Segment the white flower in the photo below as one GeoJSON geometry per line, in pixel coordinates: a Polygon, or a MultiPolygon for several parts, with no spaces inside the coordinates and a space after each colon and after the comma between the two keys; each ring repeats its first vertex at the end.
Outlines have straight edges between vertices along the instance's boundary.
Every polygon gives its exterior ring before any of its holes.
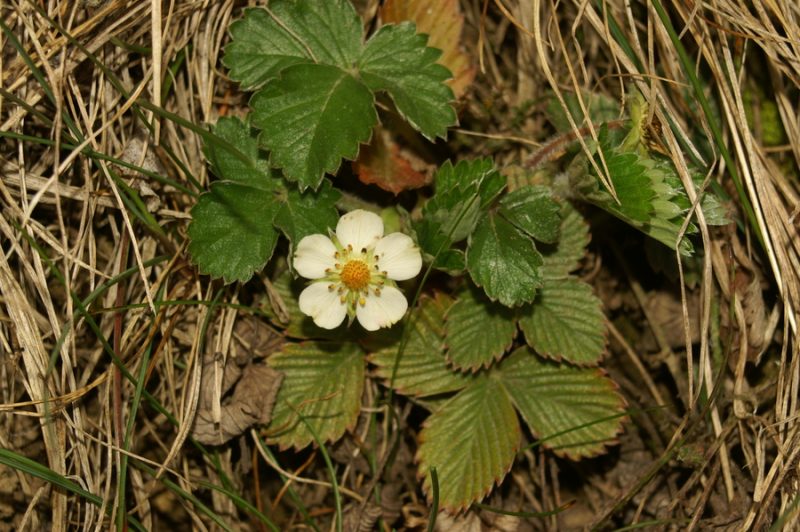
{"type": "Polygon", "coordinates": [[[341,217],[334,233],[329,237],[319,234],[306,236],[298,244],[294,256],[293,266],[300,276],[314,280],[299,296],[299,309],[311,318],[317,326],[327,329],[337,328],[348,315],[351,321],[356,317],[362,326],[369,331],[391,326],[402,318],[409,306],[405,297],[394,282],[413,278],[420,272],[422,264],[421,254],[410,237],[399,232],[383,236],[384,229],[382,219],[376,214],[362,210],[354,210],[341,217]]]}

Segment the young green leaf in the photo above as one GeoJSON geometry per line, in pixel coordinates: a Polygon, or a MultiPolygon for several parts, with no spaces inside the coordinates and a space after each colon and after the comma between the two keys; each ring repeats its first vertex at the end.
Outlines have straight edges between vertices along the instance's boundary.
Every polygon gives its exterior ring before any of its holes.
{"type": "Polygon", "coordinates": [[[436,193],[423,207],[423,219],[414,224],[420,247],[430,261],[439,252],[434,267],[454,274],[462,272],[465,266],[463,252],[457,249],[451,249],[452,244],[467,238],[474,230],[481,214],[500,193],[505,185],[505,178],[495,169],[491,160],[487,158],[461,161],[456,166],[447,160],[438,170],[434,178],[436,193]]]}
{"type": "MultiPolygon", "coordinates": [[[[470,383],[473,377],[453,371],[447,366],[444,354],[444,316],[452,303],[451,299],[440,293],[434,298],[424,297],[420,304],[417,318],[399,362],[394,382],[395,390],[400,393],[417,397],[425,397],[460,390],[470,383]]],[[[398,351],[398,342],[370,354],[369,361],[376,365],[378,376],[388,381],[391,379],[398,351]]]]}
{"type": "Polygon", "coordinates": [[[583,369],[540,359],[526,347],[517,350],[498,367],[500,381],[531,430],[545,446],[554,450],[558,454],[577,459],[602,453],[607,445],[615,443],[615,436],[620,432],[624,418],[625,400],[615,391],[616,385],[598,369],[583,369]]]}
{"type": "Polygon", "coordinates": [[[391,97],[401,115],[427,138],[433,140],[437,137],[445,138],[448,127],[456,124],[456,114],[451,104],[454,99],[453,92],[444,82],[453,76],[446,67],[435,63],[441,54],[440,50],[426,46],[428,36],[416,34],[416,26],[408,21],[400,24],[383,26],[367,42],[358,61],[358,66],[361,78],[372,91],[386,91],[391,97]]]}
{"type": "Polygon", "coordinates": [[[302,193],[295,189],[289,189],[286,198],[275,218],[275,225],[282,230],[291,243],[295,245],[304,237],[311,234],[322,234],[327,235],[329,229],[335,228],[339,217],[335,204],[341,198],[341,193],[330,185],[330,181],[324,180],[321,187],[315,192],[308,190],[302,193]]]}
{"type": "Polygon", "coordinates": [[[192,220],[188,230],[190,241],[189,250],[200,271],[213,277],[221,277],[228,283],[235,281],[246,281],[266,264],[272,255],[278,238],[278,233],[272,223],[278,210],[273,191],[232,182],[215,182],[209,191],[201,195],[191,212],[192,220]]]}
{"type": "Polygon", "coordinates": [[[433,262],[433,267],[440,270],[445,271],[453,275],[461,274],[465,267],[465,261],[463,251],[451,248],[452,241],[448,239],[446,234],[442,232],[439,224],[428,218],[424,218],[414,223],[413,225],[417,238],[417,242],[424,254],[424,260],[433,262]]]}
{"type": "MultiPolygon", "coordinates": [[[[641,223],[649,222],[654,210],[652,202],[657,196],[652,187],[652,183],[646,167],[642,164],[637,153],[619,152],[604,146],[601,142],[608,173],[616,193],[616,201],[607,191],[596,191],[591,199],[601,207],[624,220],[631,220],[641,223]]],[[[602,168],[600,157],[595,156],[598,166],[602,168]]]]}
{"type": "Polygon", "coordinates": [[[284,345],[283,350],[267,359],[270,366],[284,373],[284,380],[275,404],[272,421],[266,429],[269,442],[279,444],[281,448],[293,447],[299,449],[315,442],[311,428],[321,441],[334,441],[339,439],[345,431],[352,428],[357,421],[364,384],[364,354],[355,343],[308,342],[300,344],[289,343],[284,345]]]}
{"type": "Polygon", "coordinates": [[[500,200],[500,213],[510,222],[518,228],[537,240],[548,243],[555,243],[558,239],[561,220],[560,213],[560,205],[553,199],[551,189],[543,186],[527,186],[514,190],[500,200]]]}
{"type": "Polygon", "coordinates": [[[544,282],[533,304],[525,308],[519,323],[528,344],[540,355],[556,360],[562,360],[579,365],[596,365],[605,352],[606,342],[606,325],[600,300],[594,296],[589,285],[577,279],[568,278],[559,280],[553,279],[544,282]]]}
{"type": "Polygon", "coordinates": [[[243,18],[232,23],[230,29],[232,41],[226,48],[223,62],[230,70],[231,78],[241,82],[243,88],[252,89],[277,76],[281,70],[294,64],[311,62],[331,65],[346,69],[350,68],[358,57],[362,44],[362,23],[356,11],[348,0],[274,0],[265,8],[248,9],[243,18]]]}
{"type": "Polygon", "coordinates": [[[441,226],[440,231],[451,238],[451,242],[459,242],[471,234],[475,227],[480,213],[503,189],[506,180],[495,168],[491,160],[487,158],[461,161],[455,165],[447,161],[440,167],[434,177],[436,190],[434,195],[423,207],[424,218],[441,226]]]}
{"type": "Polygon", "coordinates": [[[261,130],[259,143],[271,152],[271,163],[282,169],[286,177],[297,182],[301,190],[310,187],[316,190],[326,172],[333,173],[338,169],[342,158],[355,159],[360,144],[369,141],[372,128],[377,122],[372,93],[362,82],[338,67],[316,64],[297,64],[282,70],[280,78],[271,81],[251,99],[253,124],[261,130]]]}
{"type": "Polygon", "coordinates": [[[541,285],[541,268],[543,260],[531,239],[502,217],[494,213],[488,213],[479,223],[474,233],[470,236],[466,255],[467,267],[475,284],[482,287],[491,300],[498,300],[506,306],[516,306],[533,300],[537,290],[541,285]]]}
{"type": "Polygon", "coordinates": [[[423,487],[431,498],[430,468],[436,467],[439,483],[439,502],[442,507],[456,511],[465,509],[471,504],[484,498],[496,483],[500,482],[511,467],[520,442],[520,425],[509,396],[501,383],[492,378],[481,377],[444,404],[425,421],[417,454],[420,475],[425,477],[423,487]]]}
{"type": "Polygon", "coordinates": [[[562,206],[561,214],[562,218],[558,240],[556,244],[550,245],[545,244],[538,247],[543,257],[542,278],[547,279],[563,278],[578,268],[586,252],[586,248],[590,240],[590,234],[588,225],[578,211],[566,201],[562,206]]]}
{"type": "Polygon", "coordinates": [[[499,359],[512,344],[517,331],[513,312],[506,307],[490,302],[478,290],[467,290],[447,312],[446,339],[448,348],[447,359],[458,370],[474,372],[483,367],[487,367],[494,361],[499,359]]]}

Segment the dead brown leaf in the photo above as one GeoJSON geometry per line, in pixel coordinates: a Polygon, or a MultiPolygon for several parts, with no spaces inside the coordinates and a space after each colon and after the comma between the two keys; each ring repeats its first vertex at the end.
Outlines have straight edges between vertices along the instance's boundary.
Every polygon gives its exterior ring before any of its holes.
{"type": "Polygon", "coordinates": [[[353,163],[354,169],[361,181],[366,184],[374,184],[396,195],[405,190],[414,189],[424,186],[430,182],[432,171],[430,166],[420,159],[398,145],[387,130],[378,127],[372,141],[369,145],[362,147],[358,160],[353,163]]]}
{"type": "Polygon", "coordinates": [[[201,443],[211,445],[221,445],[256,424],[267,424],[270,420],[275,400],[283,378],[281,373],[265,365],[257,364],[248,365],[242,370],[230,363],[226,365],[222,388],[222,396],[235,384],[235,388],[231,397],[221,405],[221,415],[218,423],[215,423],[212,409],[214,390],[213,382],[214,376],[213,363],[205,365],[201,387],[203,393],[192,433],[193,437],[201,443]]]}

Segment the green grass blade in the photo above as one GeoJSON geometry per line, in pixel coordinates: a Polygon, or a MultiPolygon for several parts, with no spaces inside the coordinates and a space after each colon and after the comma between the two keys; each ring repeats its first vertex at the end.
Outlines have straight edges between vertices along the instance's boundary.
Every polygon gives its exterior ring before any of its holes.
{"type": "MultiPolygon", "coordinates": [[[[103,501],[101,497],[86,490],[79,485],[39,463],[19,454],[7,449],[0,448],[0,463],[6,466],[38,478],[45,481],[56,487],[79,496],[96,506],[102,507],[103,501]]],[[[128,523],[132,525],[136,530],[145,531],[144,527],[135,519],[132,516],[126,515],[128,523]]],[[[110,507],[106,509],[110,513],[110,507]]]]}

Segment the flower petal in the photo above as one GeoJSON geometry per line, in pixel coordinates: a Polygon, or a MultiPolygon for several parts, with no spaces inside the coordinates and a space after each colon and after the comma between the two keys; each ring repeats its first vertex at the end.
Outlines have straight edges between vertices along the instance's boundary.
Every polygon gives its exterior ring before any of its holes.
{"type": "Polygon", "coordinates": [[[299,300],[299,309],[305,314],[313,318],[314,323],[318,326],[325,329],[333,329],[340,325],[344,319],[347,313],[347,308],[345,304],[341,303],[339,294],[335,290],[331,292],[328,288],[328,283],[322,282],[316,282],[311,284],[300,293],[299,300]]]}
{"type": "Polygon", "coordinates": [[[379,240],[375,248],[375,253],[378,257],[378,266],[381,271],[385,271],[390,279],[398,281],[410,279],[419,274],[422,266],[422,260],[420,251],[409,236],[401,233],[392,233],[379,240]]]}
{"type": "Polygon", "coordinates": [[[382,219],[377,214],[359,209],[350,212],[342,216],[339,220],[336,230],[336,234],[341,245],[345,247],[349,245],[357,252],[365,248],[371,248],[382,237],[384,228],[382,219]]]}
{"type": "Polygon", "coordinates": [[[367,331],[374,331],[383,327],[389,327],[401,319],[409,306],[404,295],[397,289],[393,287],[385,286],[378,297],[372,292],[366,298],[365,306],[357,305],[356,314],[359,322],[367,331]]]}
{"type": "Polygon", "coordinates": [[[298,274],[309,279],[318,279],[326,276],[325,268],[334,269],[336,261],[334,255],[337,251],[332,241],[327,237],[321,234],[313,234],[305,237],[300,241],[295,252],[293,265],[298,274]]]}

